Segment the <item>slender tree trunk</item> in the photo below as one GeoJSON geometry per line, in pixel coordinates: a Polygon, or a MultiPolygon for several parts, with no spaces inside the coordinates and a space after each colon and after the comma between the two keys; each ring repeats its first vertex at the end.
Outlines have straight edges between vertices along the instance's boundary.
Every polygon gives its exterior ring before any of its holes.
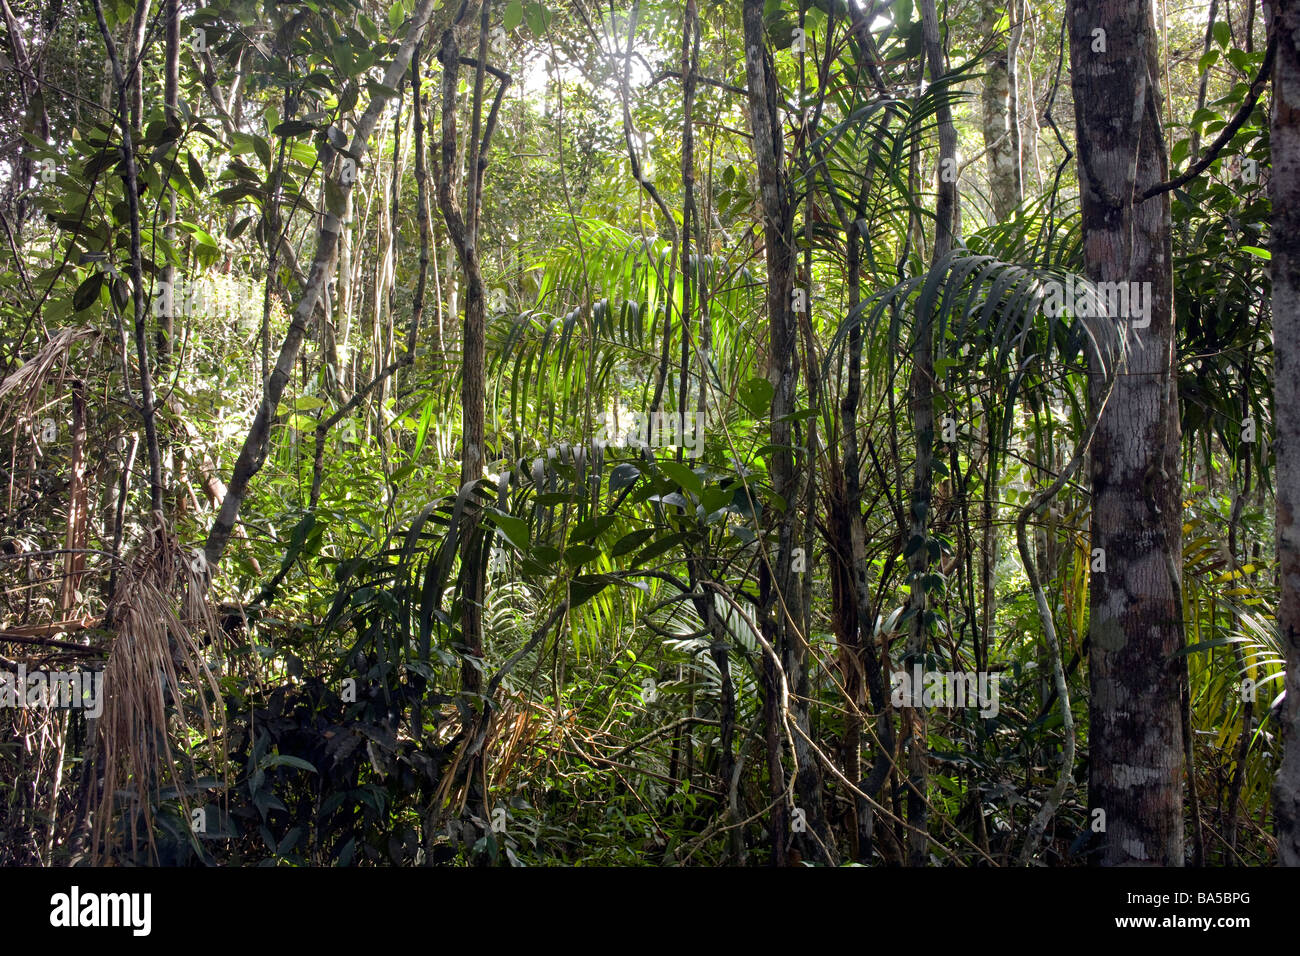
{"type": "MultiPolygon", "coordinates": [[[[264,464],[269,448],[270,430],[280,398],[291,374],[310,320],[323,299],[324,287],[336,266],[339,233],[342,227],[339,215],[326,209],[317,237],[315,260],[301,299],[293,313],[289,329],[272,372],[266,379],[262,399],[233,470],[231,480],[217,516],[210,529],[204,550],[208,566],[215,567],[226,547],[251,480],[264,464]]],[[[435,0],[422,0],[412,15],[411,25],[385,73],[384,86],[395,87],[409,64],[416,44],[427,25],[435,0]]],[[[377,93],[359,121],[351,145],[350,153],[364,160],[368,141],[388,97],[377,93]]],[[[351,192],[354,183],[340,177],[339,186],[344,196],[351,192]]]]}
{"type": "MultiPolygon", "coordinates": [[[[767,378],[775,386],[771,406],[772,480],[774,493],[789,504],[775,517],[777,546],[774,564],[764,560],[760,574],[760,597],[763,610],[762,629],[785,665],[793,665],[797,672],[786,674],[788,688],[798,687],[806,656],[802,583],[795,569],[798,521],[796,503],[803,496],[793,454],[794,436],[790,417],[797,407],[798,334],[795,298],[795,254],[791,192],[783,150],[777,82],[763,23],[764,0],[745,0],[743,11],[746,71],[753,151],[757,165],[762,209],[767,280],[766,301],[770,325],[767,378]]],[[[776,746],[782,721],[777,666],[764,657],[764,702],[769,768],[774,798],[779,798],[773,817],[773,843],[777,865],[790,863],[787,840],[791,831],[799,837],[800,852],[822,860],[832,859],[821,794],[819,765],[805,752],[806,741],[796,740],[798,807],[782,807],[778,784],[783,788],[776,746]]],[[[807,701],[797,701],[793,716],[797,738],[808,732],[807,701]]],[[[805,308],[810,299],[806,287],[799,290],[805,308]]]]}
{"type": "MultiPolygon", "coordinates": [[[[913,549],[908,558],[910,593],[908,613],[911,617],[906,659],[909,667],[922,662],[928,639],[926,582],[929,576],[930,551],[927,539],[932,500],[933,445],[935,436],[933,328],[931,315],[916,316],[916,340],[910,387],[910,404],[916,448],[912,490],[910,542],[913,549]]],[[[913,705],[903,711],[908,743],[908,819],[913,828],[908,836],[908,864],[921,867],[928,861],[927,806],[928,770],[927,720],[923,708],[913,705]]],[[[931,257],[931,268],[941,268],[952,249],[956,196],[955,176],[945,174],[947,169],[955,169],[956,133],[948,103],[942,100],[938,109],[940,168],[934,245],[931,257]]],[[[937,12],[934,0],[922,0],[921,7],[925,56],[932,85],[945,73],[937,12]]]]}
{"type": "Polygon", "coordinates": [[[998,40],[987,61],[982,94],[982,124],[991,200],[994,214],[998,220],[1006,220],[1023,197],[1022,159],[1016,62],[1016,58],[1021,30],[1020,0],[993,0],[982,0],[980,12],[981,33],[985,36],[993,35],[1005,9],[1010,21],[1008,39],[998,40]]]}
{"type": "MultiPolygon", "coordinates": [[[[462,448],[460,482],[462,488],[484,478],[486,397],[485,372],[486,301],[479,246],[481,199],[488,154],[501,103],[510,81],[508,74],[487,65],[490,5],[467,2],[460,7],[457,18],[443,34],[439,56],[443,67],[441,158],[437,185],[439,206],[465,278],[465,317],[462,340],[462,448]],[[461,38],[478,12],[477,57],[468,61],[474,68],[466,169],[462,184],[463,206],[452,181],[458,166],[457,101],[461,38]],[[491,108],[484,118],[484,85],[489,72],[500,82],[491,108]]],[[[482,609],[487,561],[487,539],[478,527],[478,508],[471,502],[461,532],[463,543],[460,588],[461,612],[462,690],[480,715],[464,771],[468,779],[467,802],[473,814],[486,817],[485,753],[481,750],[491,716],[485,701],[480,705],[483,683],[477,660],[483,657],[482,609]]]]}
{"type": "MultiPolygon", "coordinates": [[[[1202,56],[1212,48],[1214,29],[1217,12],[1218,0],[1211,0],[1207,21],[1202,53],[1202,56]]],[[[1207,96],[1210,71],[1206,70],[1202,73],[1198,87],[1195,111],[1199,112],[1205,105],[1207,96]]],[[[1200,157],[1201,126],[1196,123],[1191,131],[1189,157],[1191,162],[1197,161],[1200,157]]]]}
{"type": "Polygon", "coordinates": [[[64,575],[60,597],[60,608],[66,619],[68,612],[76,605],[80,581],[85,563],[85,555],[78,552],[86,548],[88,511],[87,490],[85,482],[87,433],[85,392],[82,381],[73,381],[71,387],[73,408],[72,425],[72,449],[69,464],[69,482],[65,547],[69,553],[65,556],[64,575]]]}
{"type": "Polygon", "coordinates": [[[354,289],[353,284],[352,225],[353,194],[349,193],[345,200],[339,242],[339,254],[336,289],[334,326],[337,333],[334,359],[335,363],[335,377],[341,394],[350,394],[355,386],[355,380],[351,373],[350,351],[352,332],[354,289]]]}
{"type": "MultiPolygon", "coordinates": [[[[482,78],[476,75],[470,148],[471,154],[463,209],[451,179],[458,165],[457,102],[460,56],[460,35],[474,10],[464,9],[461,21],[451,26],[443,35],[440,56],[443,68],[442,103],[442,141],[438,183],[438,200],[449,235],[459,258],[466,285],[465,314],[462,337],[462,448],[460,481],[462,486],[482,478],[485,398],[485,299],[478,244],[475,189],[476,139],[481,121],[482,78]]],[[[463,653],[476,658],[482,656],[482,570],[477,563],[467,559],[462,597],[463,605],[461,620],[463,653]]],[[[462,689],[473,696],[480,692],[481,676],[478,668],[466,660],[462,668],[462,689]]],[[[486,39],[482,39],[476,74],[480,74],[486,39]]]]}
{"type": "MultiPolygon", "coordinates": [[[[164,103],[167,122],[171,125],[179,125],[178,103],[179,99],[179,21],[178,0],[165,0],[166,34],[164,103]]],[[[171,357],[171,343],[174,329],[171,310],[164,310],[164,314],[159,319],[155,335],[158,371],[162,376],[169,370],[171,357]]],[[[167,190],[167,222],[164,228],[164,238],[168,244],[174,244],[176,239],[176,199],[173,191],[167,190]]],[[[162,269],[161,281],[168,288],[175,289],[176,267],[169,262],[162,269]]]]}
{"type": "MultiPolygon", "coordinates": [[[[374,271],[371,334],[372,369],[375,376],[389,363],[392,322],[391,295],[395,281],[396,261],[396,234],[394,226],[397,215],[397,198],[394,184],[398,175],[401,119],[393,118],[393,153],[390,183],[387,189],[381,186],[377,190],[377,227],[383,245],[374,271]]],[[[385,387],[382,381],[374,393],[377,405],[383,405],[385,387]]],[[[332,332],[328,337],[333,341],[332,332]]]]}
{"type": "Polygon", "coordinates": [[[1135,204],[1132,198],[1167,178],[1168,164],[1161,127],[1156,34],[1150,0],[1071,0],[1068,10],[1082,203],[1083,244],[1088,278],[1095,282],[1147,283],[1149,311],[1145,317],[1112,316],[1089,319],[1098,349],[1092,355],[1090,396],[1095,409],[1104,400],[1105,363],[1119,361],[1120,343],[1127,339],[1127,358],[1100,419],[1092,451],[1091,547],[1102,550],[1090,578],[1090,825],[1104,825],[1103,864],[1183,865],[1183,754],[1178,662],[1172,657],[1182,646],[1180,583],[1181,546],[1180,441],[1176,381],[1169,193],[1135,204]]]}
{"type": "Polygon", "coordinates": [[[981,563],[981,603],[980,626],[976,641],[976,667],[985,668],[987,661],[987,653],[996,625],[996,568],[999,557],[999,540],[996,529],[998,515],[999,453],[997,446],[1000,416],[995,415],[992,405],[997,395],[991,395],[984,400],[980,432],[988,451],[985,471],[982,508],[981,563]]]}
{"type": "Polygon", "coordinates": [[[131,125],[135,129],[140,129],[143,112],[143,90],[145,45],[148,28],[150,0],[139,0],[134,10],[128,46],[128,62],[122,64],[129,86],[130,112],[131,125]]]}
{"type": "Polygon", "coordinates": [[[1287,659],[1282,725],[1284,756],[1272,793],[1280,864],[1300,867],[1300,525],[1296,524],[1300,501],[1300,359],[1300,75],[1300,4],[1293,0],[1273,0],[1265,6],[1277,45],[1271,125],[1272,169],[1270,188],[1272,203],[1272,304],[1274,351],[1274,387],[1276,478],[1276,536],[1282,586],[1276,621],[1287,659]]]}
{"type": "Polygon", "coordinates": [[[122,152],[130,234],[130,271],[133,317],[133,333],[140,384],[140,400],[138,408],[144,427],[150,474],[150,492],[151,512],[160,517],[163,511],[164,487],[161,466],[161,456],[156,427],[156,411],[146,331],[146,319],[138,171],[128,100],[128,76],[120,60],[99,0],[93,0],[96,16],[108,55],[113,83],[117,93],[117,112],[122,138],[122,152]]]}

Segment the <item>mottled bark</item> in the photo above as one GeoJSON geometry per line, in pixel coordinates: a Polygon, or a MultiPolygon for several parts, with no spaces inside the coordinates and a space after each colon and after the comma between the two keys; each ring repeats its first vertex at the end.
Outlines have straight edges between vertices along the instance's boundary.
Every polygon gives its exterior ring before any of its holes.
{"type": "Polygon", "coordinates": [[[143,90],[145,45],[149,27],[149,16],[150,0],[138,0],[134,10],[130,33],[128,40],[127,62],[122,65],[129,85],[130,117],[132,126],[138,130],[141,126],[143,111],[143,90]]]}
{"type": "Polygon", "coordinates": [[[354,197],[350,192],[345,199],[339,239],[339,255],[338,259],[334,323],[336,342],[333,358],[334,364],[334,377],[341,393],[347,394],[353,389],[355,381],[351,373],[350,348],[352,333],[353,299],[354,295],[352,246],[353,210],[354,197]]]}
{"type": "Polygon", "coordinates": [[[1090,396],[1094,409],[1102,403],[1107,380],[1104,364],[1117,361],[1124,341],[1128,350],[1097,430],[1091,461],[1091,546],[1104,552],[1105,571],[1094,570],[1090,579],[1090,810],[1105,813],[1100,862],[1109,865],[1183,865],[1183,756],[1177,652],[1183,643],[1180,621],[1181,509],[1169,202],[1167,192],[1135,204],[1134,197],[1167,177],[1168,162],[1159,117],[1160,97],[1155,26],[1149,0],[1071,0],[1068,11],[1082,203],[1084,255],[1088,277],[1093,281],[1150,283],[1150,315],[1137,318],[1120,316],[1087,320],[1099,347],[1090,364],[1090,396]]]}
{"type": "Polygon", "coordinates": [[[980,11],[980,28],[984,36],[993,38],[1005,10],[1010,22],[1005,34],[996,36],[987,60],[983,88],[981,92],[983,140],[986,154],[990,199],[994,215],[999,220],[1006,220],[1023,198],[1022,155],[1016,61],[1021,29],[1019,0],[982,0],[980,11]]]}

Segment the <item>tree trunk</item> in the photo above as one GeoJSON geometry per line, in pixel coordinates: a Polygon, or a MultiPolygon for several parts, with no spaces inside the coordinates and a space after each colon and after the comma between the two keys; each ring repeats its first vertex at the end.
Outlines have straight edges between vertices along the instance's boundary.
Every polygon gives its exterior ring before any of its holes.
{"type": "Polygon", "coordinates": [[[1282,588],[1276,619],[1287,660],[1282,725],[1284,756],[1274,787],[1273,798],[1279,863],[1288,866],[1300,866],[1300,531],[1295,518],[1300,505],[1300,349],[1300,225],[1300,47],[1300,5],[1293,0],[1273,0],[1265,6],[1277,46],[1271,124],[1272,174],[1270,182],[1273,216],[1271,238],[1276,480],[1276,536],[1282,588]]]}
{"type": "MultiPolygon", "coordinates": [[[[804,619],[802,585],[794,568],[798,517],[795,505],[802,496],[793,454],[794,437],[790,416],[797,409],[798,337],[795,310],[795,254],[791,189],[785,167],[776,77],[763,25],[764,0],[745,0],[743,11],[748,102],[762,207],[767,283],[766,302],[770,325],[767,379],[775,387],[771,404],[772,481],[774,493],[788,504],[775,518],[777,546],[774,564],[764,560],[760,574],[762,628],[787,669],[786,687],[798,687],[806,658],[806,644],[800,630],[804,619]]],[[[833,857],[823,809],[820,766],[807,754],[804,740],[795,740],[797,759],[796,788],[800,805],[786,808],[779,801],[773,817],[773,841],[777,865],[791,862],[787,851],[790,832],[798,837],[799,853],[827,862],[833,857]]],[[[777,792],[780,762],[776,752],[777,730],[781,725],[780,676],[774,663],[764,657],[764,707],[772,797],[785,799],[777,792]]],[[[807,701],[797,701],[792,714],[796,738],[808,732],[807,701]]],[[[801,302],[808,303],[808,289],[803,288],[801,302]]]]}
{"type": "Polygon", "coordinates": [[[64,576],[60,594],[60,608],[65,619],[77,602],[80,583],[85,564],[85,554],[81,553],[87,542],[87,487],[85,482],[87,433],[85,391],[82,381],[72,381],[71,388],[73,409],[72,424],[72,449],[69,464],[67,523],[65,538],[65,550],[64,576]]]}
{"type": "MultiPolygon", "coordinates": [[[[470,148],[472,155],[466,183],[464,209],[456,195],[452,178],[457,167],[459,149],[456,118],[460,53],[459,36],[472,11],[466,8],[460,21],[452,25],[443,35],[440,56],[443,68],[441,160],[438,181],[438,201],[452,244],[457,252],[466,285],[462,348],[462,445],[460,486],[482,478],[485,399],[485,299],[477,236],[476,154],[482,102],[482,58],[485,41],[481,42],[475,87],[470,148]]],[[[463,605],[461,620],[463,652],[470,657],[482,657],[482,568],[467,556],[464,570],[463,605]]],[[[481,687],[481,673],[468,659],[462,666],[462,687],[467,694],[478,694],[481,687]]],[[[473,543],[467,545],[466,555],[474,551],[473,543]]]]}
{"type": "Polygon", "coordinates": [[[335,305],[334,327],[336,331],[335,362],[334,374],[340,394],[350,394],[355,386],[355,379],[351,374],[350,349],[351,345],[354,289],[353,280],[352,225],[353,194],[349,192],[344,203],[344,213],[341,219],[335,305]]]}
{"type": "Polygon", "coordinates": [[[148,31],[150,0],[139,0],[134,10],[128,46],[128,62],[123,65],[130,88],[129,92],[131,125],[135,129],[140,129],[143,112],[144,49],[148,31]]]}
{"type": "MultiPolygon", "coordinates": [[[[988,58],[982,93],[982,123],[992,207],[995,218],[1004,222],[1023,197],[1021,137],[1016,69],[1016,56],[1021,31],[1019,1],[1010,0],[1008,15],[1010,21],[1009,36],[1005,41],[999,40],[988,58]]],[[[983,0],[981,7],[981,33],[986,37],[994,34],[1006,4],[997,0],[983,0]]]]}
{"type": "MultiPolygon", "coordinates": [[[[911,619],[906,665],[922,664],[928,637],[926,588],[931,554],[926,540],[931,508],[934,429],[934,382],[933,327],[930,314],[916,316],[916,340],[909,394],[916,448],[912,492],[910,539],[913,549],[908,559],[911,592],[908,611],[911,619]]],[[[904,711],[904,734],[908,741],[908,820],[912,827],[908,839],[908,863],[912,866],[923,866],[928,860],[927,810],[928,746],[925,711],[919,706],[908,706],[904,711]]],[[[947,173],[956,163],[956,134],[948,101],[941,99],[937,112],[940,152],[935,238],[930,268],[946,268],[944,261],[952,250],[956,197],[956,177],[947,173]]],[[[925,53],[931,85],[945,73],[935,0],[921,0],[922,22],[925,53]]]]}
{"type": "MultiPolygon", "coordinates": [[[[168,124],[179,126],[180,120],[178,111],[179,67],[179,18],[178,0],[165,0],[165,30],[166,36],[164,106],[168,124]]],[[[155,335],[158,371],[161,376],[169,370],[173,332],[172,310],[164,310],[164,314],[159,319],[155,335]]],[[[176,239],[176,228],[174,224],[177,208],[174,192],[169,189],[167,193],[168,201],[167,223],[164,228],[164,238],[167,243],[174,244],[176,239]]],[[[175,289],[176,267],[169,262],[162,269],[161,281],[166,287],[175,289]]]]}
{"type": "Polygon", "coordinates": [[[1091,356],[1090,395],[1094,411],[1106,401],[1104,364],[1117,361],[1125,339],[1128,353],[1101,416],[1091,454],[1091,548],[1101,550],[1090,578],[1090,824],[1104,836],[1103,865],[1183,865],[1183,751],[1177,652],[1182,644],[1180,584],[1181,538],[1180,462],[1168,192],[1136,204],[1132,198],[1167,178],[1168,163],[1159,116],[1157,37],[1148,0],[1071,0],[1068,10],[1086,271],[1093,282],[1149,283],[1149,312],[1137,320],[1123,316],[1088,319],[1097,347],[1091,356]]]}

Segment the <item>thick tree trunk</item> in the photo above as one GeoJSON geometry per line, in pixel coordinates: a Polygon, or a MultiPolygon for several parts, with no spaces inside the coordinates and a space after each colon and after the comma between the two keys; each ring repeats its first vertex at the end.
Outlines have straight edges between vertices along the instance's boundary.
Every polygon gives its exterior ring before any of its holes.
{"type": "Polygon", "coordinates": [[[1300,529],[1295,518],[1300,505],[1300,372],[1300,90],[1300,4],[1292,0],[1275,0],[1267,5],[1269,23],[1277,45],[1271,125],[1272,171],[1270,190],[1272,201],[1272,313],[1273,319],[1277,553],[1280,566],[1281,593],[1277,615],[1278,630],[1287,655],[1285,697],[1282,718],[1284,757],[1274,786],[1273,798],[1279,863],[1288,866],[1300,866],[1300,529]]]}
{"type": "Polygon", "coordinates": [[[1121,341],[1127,339],[1127,356],[1100,420],[1092,451],[1091,546],[1104,554],[1104,573],[1098,558],[1090,582],[1090,824],[1105,827],[1101,862],[1108,865],[1183,865],[1183,752],[1177,653],[1183,641],[1180,621],[1181,505],[1169,201],[1167,192],[1135,205],[1132,197],[1167,178],[1168,164],[1161,127],[1156,34],[1149,0],[1071,0],[1068,8],[1086,270],[1093,282],[1150,283],[1147,315],[1088,319],[1099,347],[1092,357],[1091,396],[1094,409],[1105,400],[1103,362],[1116,362],[1121,341]]]}

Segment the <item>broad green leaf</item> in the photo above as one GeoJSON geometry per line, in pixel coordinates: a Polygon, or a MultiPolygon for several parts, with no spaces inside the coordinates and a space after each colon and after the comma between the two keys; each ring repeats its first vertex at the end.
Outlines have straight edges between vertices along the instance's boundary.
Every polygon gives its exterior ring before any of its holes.
{"type": "Polygon", "coordinates": [[[659,468],[680,487],[693,493],[697,496],[703,492],[703,481],[688,467],[680,462],[669,460],[658,461],[659,468]]]}
{"type": "Polygon", "coordinates": [[[76,311],[82,311],[97,303],[104,280],[104,273],[94,272],[78,286],[73,298],[73,306],[76,311]]]}
{"type": "Polygon", "coordinates": [[[522,0],[510,0],[503,17],[503,27],[507,33],[513,31],[522,21],[524,17],[524,6],[522,0]]]}
{"type": "Polygon", "coordinates": [[[773,386],[767,379],[755,377],[749,380],[740,387],[738,394],[740,401],[753,417],[760,418],[770,412],[772,398],[775,390],[773,386]]]}
{"type": "Polygon", "coordinates": [[[520,552],[525,553],[529,552],[529,536],[528,523],[523,519],[495,509],[488,509],[486,513],[487,517],[500,528],[507,539],[520,552]]]}
{"type": "Polygon", "coordinates": [[[317,769],[309,762],[301,758],[290,755],[272,754],[263,759],[259,765],[262,769],[279,766],[287,766],[308,771],[312,773],[317,773],[317,769]]]}

